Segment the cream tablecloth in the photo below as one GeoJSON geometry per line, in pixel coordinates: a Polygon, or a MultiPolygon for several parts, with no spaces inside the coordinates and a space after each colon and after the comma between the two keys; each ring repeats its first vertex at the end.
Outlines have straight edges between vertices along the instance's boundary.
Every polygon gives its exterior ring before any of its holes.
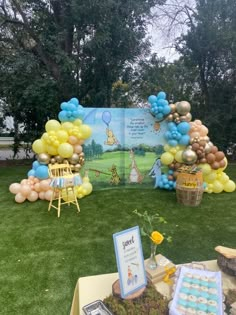
{"type": "MultiPolygon", "coordinates": [[[[82,307],[87,304],[99,299],[102,300],[108,296],[112,293],[112,285],[118,278],[118,273],[109,273],[111,274],[106,274],[84,277],[79,278],[76,285],[73,298],[70,315],[83,315],[82,307]]],[[[225,293],[229,289],[236,289],[236,278],[229,276],[222,272],[223,289],[225,293]]],[[[162,281],[155,284],[157,290],[168,298],[170,298],[172,289],[171,286],[162,281]]],[[[213,271],[218,271],[220,270],[215,259],[214,260],[206,261],[200,263],[205,265],[206,269],[213,271]]]]}

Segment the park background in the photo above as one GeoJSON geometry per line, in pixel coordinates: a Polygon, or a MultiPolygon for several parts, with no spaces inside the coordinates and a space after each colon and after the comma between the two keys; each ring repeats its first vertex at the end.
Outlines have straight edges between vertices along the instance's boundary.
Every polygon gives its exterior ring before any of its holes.
{"type": "MultiPolygon", "coordinates": [[[[0,12],[0,103],[1,120],[0,125],[2,136],[14,137],[11,146],[12,154],[1,162],[0,200],[1,228],[0,248],[1,252],[1,282],[0,314],[55,314],[69,314],[75,284],[79,277],[117,271],[111,234],[139,223],[132,213],[135,208],[141,211],[147,210],[151,213],[159,212],[167,219],[166,232],[172,236],[172,243],[164,242],[159,251],[176,263],[216,259],[215,246],[220,245],[235,247],[235,193],[204,194],[201,205],[196,208],[181,205],[176,202],[175,191],[165,191],[153,188],[153,183],[147,186],[132,185],[94,191],[80,202],[81,212],[79,217],[75,211],[64,211],[59,221],[54,211],[47,212],[48,202],[43,200],[33,203],[16,204],[8,186],[25,178],[34,158],[31,149],[32,142],[43,134],[45,123],[50,119],[56,119],[61,103],[77,96],[84,108],[148,108],[147,101],[149,95],[156,94],[161,90],[166,91],[169,102],[190,101],[193,119],[198,118],[208,127],[211,141],[227,154],[229,161],[235,161],[236,125],[236,19],[236,2],[232,0],[180,1],[105,0],[101,1],[74,0],[50,1],[37,0],[29,1],[1,1],[0,12]],[[176,58],[168,58],[167,49],[174,50],[176,58]],[[6,117],[13,117],[12,124],[6,129],[6,117]],[[150,29],[154,33],[150,39],[150,29]],[[161,47],[166,47],[164,55],[161,47]]],[[[235,182],[235,163],[228,163],[227,173],[235,182]]],[[[148,241],[143,239],[144,257],[148,257],[150,250],[148,241]]],[[[1,151],[10,147],[3,145],[1,151]]],[[[141,156],[137,163],[144,161],[141,156]]]]}

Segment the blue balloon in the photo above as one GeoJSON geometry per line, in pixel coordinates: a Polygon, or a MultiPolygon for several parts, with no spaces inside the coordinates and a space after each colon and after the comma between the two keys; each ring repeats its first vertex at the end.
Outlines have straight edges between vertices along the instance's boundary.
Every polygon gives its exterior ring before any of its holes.
{"type": "Polygon", "coordinates": [[[162,113],[158,113],[157,115],[156,113],[156,118],[159,120],[163,119],[163,117],[164,117],[162,113]]]}
{"type": "Polygon", "coordinates": [[[163,107],[168,105],[168,101],[163,99],[158,99],[157,104],[159,106],[163,107]]]}
{"type": "Polygon", "coordinates": [[[35,171],[35,177],[36,177],[40,179],[47,179],[49,176],[48,171],[48,167],[45,165],[40,165],[40,167],[39,165],[35,171]]]}
{"type": "Polygon", "coordinates": [[[176,140],[172,139],[170,140],[168,140],[168,144],[173,147],[177,146],[178,142],[176,140]]]}
{"type": "Polygon", "coordinates": [[[34,169],[30,169],[32,170],[28,171],[27,175],[28,177],[31,176],[35,176],[35,170],[34,169]]]}
{"type": "Polygon", "coordinates": [[[189,132],[190,128],[190,124],[187,122],[182,122],[178,124],[177,128],[179,132],[183,135],[187,134],[189,132]]]}
{"type": "Polygon", "coordinates": [[[58,117],[61,122],[63,122],[67,121],[67,112],[64,110],[63,110],[59,112],[58,117]]]}
{"type": "Polygon", "coordinates": [[[151,105],[152,104],[157,101],[157,97],[155,95],[151,95],[148,97],[148,101],[151,105]]]}
{"type": "Polygon", "coordinates": [[[166,99],[166,93],[163,91],[162,91],[158,93],[157,96],[158,99],[166,99]]]}
{"type": "Polygon", "coordinates": [[[32,169],[35,170],[36,170],[39,165],[40,167],[40,163],[36,160],[32,163],[32,169]]]}
{"type": "Polygon", "coordinates": [[[168,115],[171,111],[171,109],[169,105],[165,105],[163,108],[163,113],[164,115],[168,115]]]}
{"type": "Polygon", "coordinates": [[[173,122],[169,122],[168,125],[167,124],[169,130],[172,131],[177,131],[177,127],[175,123],[173,122]]]}
{"type": "Polygon", "coordinates": [[[180,146],[181,145],[186,145],[184,146],[189,145],[190,141],[190,136],[188,135],[183,135],[179,141],[180,146]]]}
{"type": "Polygon", "coordinates": [[[73,111],[77,110],[77,106],[74,104],[69,102],[67,108],[68,111],[73,111]]]}
{"type": "Polygon", "coordinates": [[[61,109],[64,110],[67,108],[67,102],[62,102],[60,106],[61,109]]]}
{"type": "Polygon", "coordinates": [[[71,103],[77,106],[79,105],[79,100],[76,98],[71,98],[69,102],[70,103],[71,103]]]}

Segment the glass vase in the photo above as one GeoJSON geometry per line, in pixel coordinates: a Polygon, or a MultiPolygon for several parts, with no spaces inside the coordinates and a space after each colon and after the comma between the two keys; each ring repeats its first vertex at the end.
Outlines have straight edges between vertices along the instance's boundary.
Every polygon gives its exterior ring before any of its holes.
{"type": "Polygon", "coordinates": [[[157,267],[158,266],[156,258],[156,252],[157,244],[156,244],[152,242],[151,243],[151,254],[147,264],[148,266],[148,268],[152,269],[150,270],[155,270],[157,267]]]}

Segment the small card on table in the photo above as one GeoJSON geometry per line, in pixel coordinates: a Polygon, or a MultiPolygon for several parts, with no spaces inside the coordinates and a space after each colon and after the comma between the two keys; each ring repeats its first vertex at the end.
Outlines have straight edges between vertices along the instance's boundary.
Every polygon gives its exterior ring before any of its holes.
{"type": "Polygon", "coordinates": [[[147,282],[145,267],[141,242],[140,231],[138,226],[113,234],[114,247],[115,247],[116,260],[118,269],[120,284],[121,293],[121,297],[124,298],[142,288],[146,286],[147,282]]]}

